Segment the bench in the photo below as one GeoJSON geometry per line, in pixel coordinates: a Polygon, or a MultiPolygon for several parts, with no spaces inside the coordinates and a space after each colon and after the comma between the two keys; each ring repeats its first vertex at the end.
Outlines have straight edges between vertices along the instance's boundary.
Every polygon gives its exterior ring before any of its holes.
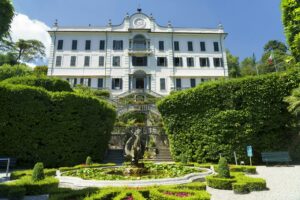
{"type": "Polygon", "coordinates": [[[270,163],[271,162],[283,162],[290,163],[288,162],[292,161],[288,152],[283,151],[281,152],[262,152],[261,154],[263,163],[264,162],[266,162],[266,164],[270,163]]]}

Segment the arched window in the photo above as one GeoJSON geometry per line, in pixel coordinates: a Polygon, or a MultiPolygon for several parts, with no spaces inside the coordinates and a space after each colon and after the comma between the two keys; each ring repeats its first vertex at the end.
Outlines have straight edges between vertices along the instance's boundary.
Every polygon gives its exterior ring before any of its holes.
{"type": "Polygon", "coordinates": [[[136,35],[133,39],[133,50],[139,50],[137,51],[141,50],[139,51],[143,50],[146,50],[147,44],[147,42],[145,36],[141,35],[136,35]]]}

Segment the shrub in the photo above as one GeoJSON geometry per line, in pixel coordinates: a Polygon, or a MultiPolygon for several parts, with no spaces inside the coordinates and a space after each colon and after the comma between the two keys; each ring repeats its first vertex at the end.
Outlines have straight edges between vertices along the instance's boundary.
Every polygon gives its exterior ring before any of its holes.
{"type": "Polygon", "coordinates": [[[44,179],[45,178],[44,171],[44,167],[43,163],[36,163],[33,170],[32,176],[32,180],[35,181],[39,181],[44,179]]]}
{"type": "Polygon", "coordinates": [[[182,189],[197,190],[206,190],[206,183],[202,182],[193,182],[191,183],[179,185],[176,185],[175,188],[182,189]]]}
{"type": "Polygon", "coordinates": [[[251,191],[258,191],[265,190],[267,188],[266,185],[266,181],[264,179],[260,178],[254,178],[246,176],[242,173],[235,173],[234,175],[238,183],[242,183],[246,184],[250,192],[251,191]]]}
{"type": "Polygon", "coordinates": [[[33,181],[31,177],[29,176],[25,176],[20,179],[0,184],[0,196],[6,197],[9,195],[10,191],[20,187],[25,188],[25,194],[28,195],[35,195],[48,194],[52,191],[56,190],[58,188],[59,180],[53,177],[47,177],[43,180],[39,181],[33,181]]]}
{"type": "Polygon", "coordinates": [[[48,71],[48,67],[46,66],[37,66],[35,67],[34,67],[33,71],[34,75],[39,76],[46,76],[48,71]]]}
{"type": "Polygon", "coordinates": [[[81,165],[77,165],[73,167],[61,167],[59,168],[60,172],[72,171],[73,170],[85,168],[96,168],[103,167],[114,166],[117,164],[113,163],[109,163],[103,164],[94,163],[88,166],[86,164],[82,165],[81,163],[81,165]]]}
{"type": "Polygon", "coordinates": [[[33,73],[31,68],[25,65],[19,64],[21,65],[13,65],[13,66],[5,64],[5,65],[0,66],[0,81],[2,81],[9,78],[14,77],[18,77],[30,75],[33,73]]]}
{"type": "Polygon", "coordinates": [[[233,172],[243,172],[251,174],[256,174],[256,167],[254,166],[230,166],[230,171],[233,172]]]}
{"type": "MultiPolygon", "coordinates": [[[[11,172],[10,179],[13,180],[19,179],[25,176],[32,176],[32,174],[33,170],[16,170],[11,172]]],[[[56,174],[56,169],[44,169],[44,172],[45,176],[55,176],[56,174]]]]}
{"type": "Polygon", "coordinates": [[[51,93],[42,88],[33,87],[22,85],[0,84],[0,105],[1,109],[0,118],[0,133],[1,137],[0,144],[0,155],[5,155],[9,157],[16,157],[20,165],[31,165],[37,161],[42,161],[47,167],[64,166],[71,166],[76,164],[85,162],[84,158],[87,154],[93,157],[95,161],[100,161],[104,156],[116,116],[114,108],[106,102],[87,96],[79,95],[69,92],[51,93]],[[15,148],[18,146],[22,146],[22,148],[15,148]]]}
{"type": "Polygon", "coordinates": [[[210,195],[205,191],[187,190],[169,189],[162,189],[156,188],[158,189],[154,189],[150,190],[150,199],[153,200],[178,200],[182,199],[195,200],[210,200],[210,195]]]}
{"type": "Polygon", "coordinates": [[[177,92],[166,97],[157,103],[158,108],[162,116],[164,124],[170,143],[173,158],[180,161],[180,155],[186,153],[195,162],[216,162],[220,153],[229,161],[233,161],[232,152],[244,152],[237,155],[238,160],[247,160],[245,148],[250,143],[255,150],[254,157],[256,161],[260,159],[259,152],[267,150],[274,150],[286,149],[294,132],[292,129],[295,119],[287,110],[287,103],[283,101],[284,97],[288,96],[292,90],[298,86],[300,82],[300,75],[299,71],[287,72],[235,79],[223,80],[205,83],[194,88],[177,92]]]}
{"type": "Polygon", "coordinates": [[[46,90],[55,92],[58,91],[66,91],[71,92],[72,90],[68,82],[58,78],[40,77],[31,76],[27,76],[23,77],[15,77],[4,80],[3,83],[16,84],[18,84],[32,86],[45,88],[46,90]]]}
{"type": "Polygon", "coordinates": [[[218,189],[231,190],[232,188],[232,183],[236,182],[236,180],[232,178],[221,178],[217,176],[213,175],[209,175],[211,176],[207,176],[206,179],[207,185],[210,187],[218,189]]]}
{"type": "Polygon", "coordinates": [[[58,188],[58,189],[52,192],[51,193],[49,199],[50,200],[68,200],[72,199],[76,200],[83,199],[86,197],[91,195],[95,193],[100,189],[98,188],[87,188],[78,190],[74,190],[65,188],[58,188]]]}
{"type": "Polygon", "coordinates": [[[86,159],[86,165],[90,166],[90,165],[94,164],[92,163],[92,159],[89,155],[86,159]]]}
{"type": "Polygon", "coordinates": [[[130,197],[132,197],[132,199],[137,200],[145,200],[147,199],[143,197],[142,194],[137,191],[125,191],[121,193],[114,198],[112,199],[115,200],[131,200],[130,197]]]}
{"type": "Polygon", "coordinates": [[[233,183],[232,185],[234,193],[241,194],[245,194],[250,192],[248,187],[246,183],[233,183]]]}
{"type": "Polygon", "coordinates": [[[23,199],[24,195],[25,195],[26,191],[24,187],[13,187],[15,188],[11,188],[8,192],[8,199],[11,200],[19,200],[23,199]]]}
{"type": "Polygon", "coordinates": [[[230,175],[229,166],[227,162],[226,158],[222,157],[219,159],[218,168],[218,173],[219,177],[224,178],[230,178],[230,175]]]}

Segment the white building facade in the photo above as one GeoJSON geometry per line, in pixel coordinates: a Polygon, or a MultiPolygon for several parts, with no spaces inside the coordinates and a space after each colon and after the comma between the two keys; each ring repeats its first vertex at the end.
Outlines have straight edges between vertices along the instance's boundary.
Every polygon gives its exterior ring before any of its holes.
{"type": "Polygon", "coordinates": [[[168,95],[171,91],[194,87],[199,84],[206,81],[228,76],[228,71],[224,41],[227,35],[224,31],[222,25],[215,29],[181,28],[173,27],[169,22],[168,26],[161,26],[156,23],[154,18],[143,13],[138,8],[138,12],[130,16],[128,14],[120,25],[112,25],[110,21],[106,27],[61,27],[56,25],[49,31],[52,41],[48,70],[48,76],[60,77],[69,81],[72,86],[79,84],[83,84],[96,89],[108,89],[111,93],[113,97],[139,90],[153,92],[162,95],[168,95]]]}

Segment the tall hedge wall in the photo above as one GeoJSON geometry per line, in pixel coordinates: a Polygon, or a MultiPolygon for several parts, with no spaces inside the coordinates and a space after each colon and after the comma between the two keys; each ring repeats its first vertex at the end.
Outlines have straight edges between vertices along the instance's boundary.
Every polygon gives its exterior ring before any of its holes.
{"type": "Polygon", "coordinates": [[[292,125],[294,121],[293,117],[287,110],[287,105],[282,99],[289,95],[292,89],[298,86],[300,82],[300,72],[288,72],[290,73],[273,74],[256,77],[252,77],[219,81],[203,84],[195,88],[175,93],[158,102],[158,108],[162,115],[163,121],[171,143],[171,151],[174,158],[178,160],[183,157],[186,159],[201,162],[217,161],[221,154],[231,161],[233,161],[233,151],[236,151],[238,158],[247,161],[246,154],[246,145],[253,145],[256,160],[260,160],[259,155],[260,152],[270,150],[287,150],[290,139],[293,134],[292,125]]]}
{"type": "Polygon", "coordinates": [[[49,167],[64,166],[72,165],[84,162],[87,156],[91,156],[96,161],[101,160],[105,152],[115,119],[116,115],[114,109],[107,103],[90,97],[76,94],[69,92],[49,92],[42,88],[20,85],[16,85],[0,83],[0,155],[14,157],[18,159],[19,163],[31,165],[39,161],[44,162],[45,166],[49,167]]]}
{"type": "Polygon", "coordinates": [[[4,80],[3,83],[18,84],[32,86],[45,88],[46,90],[55,92],[56,91],[69,91],[69,92],[73,91],[68,82],[64,80],[57,78],[42,77],[30,76],[25,76],[21,77],[15,77],[4,80]]]}

